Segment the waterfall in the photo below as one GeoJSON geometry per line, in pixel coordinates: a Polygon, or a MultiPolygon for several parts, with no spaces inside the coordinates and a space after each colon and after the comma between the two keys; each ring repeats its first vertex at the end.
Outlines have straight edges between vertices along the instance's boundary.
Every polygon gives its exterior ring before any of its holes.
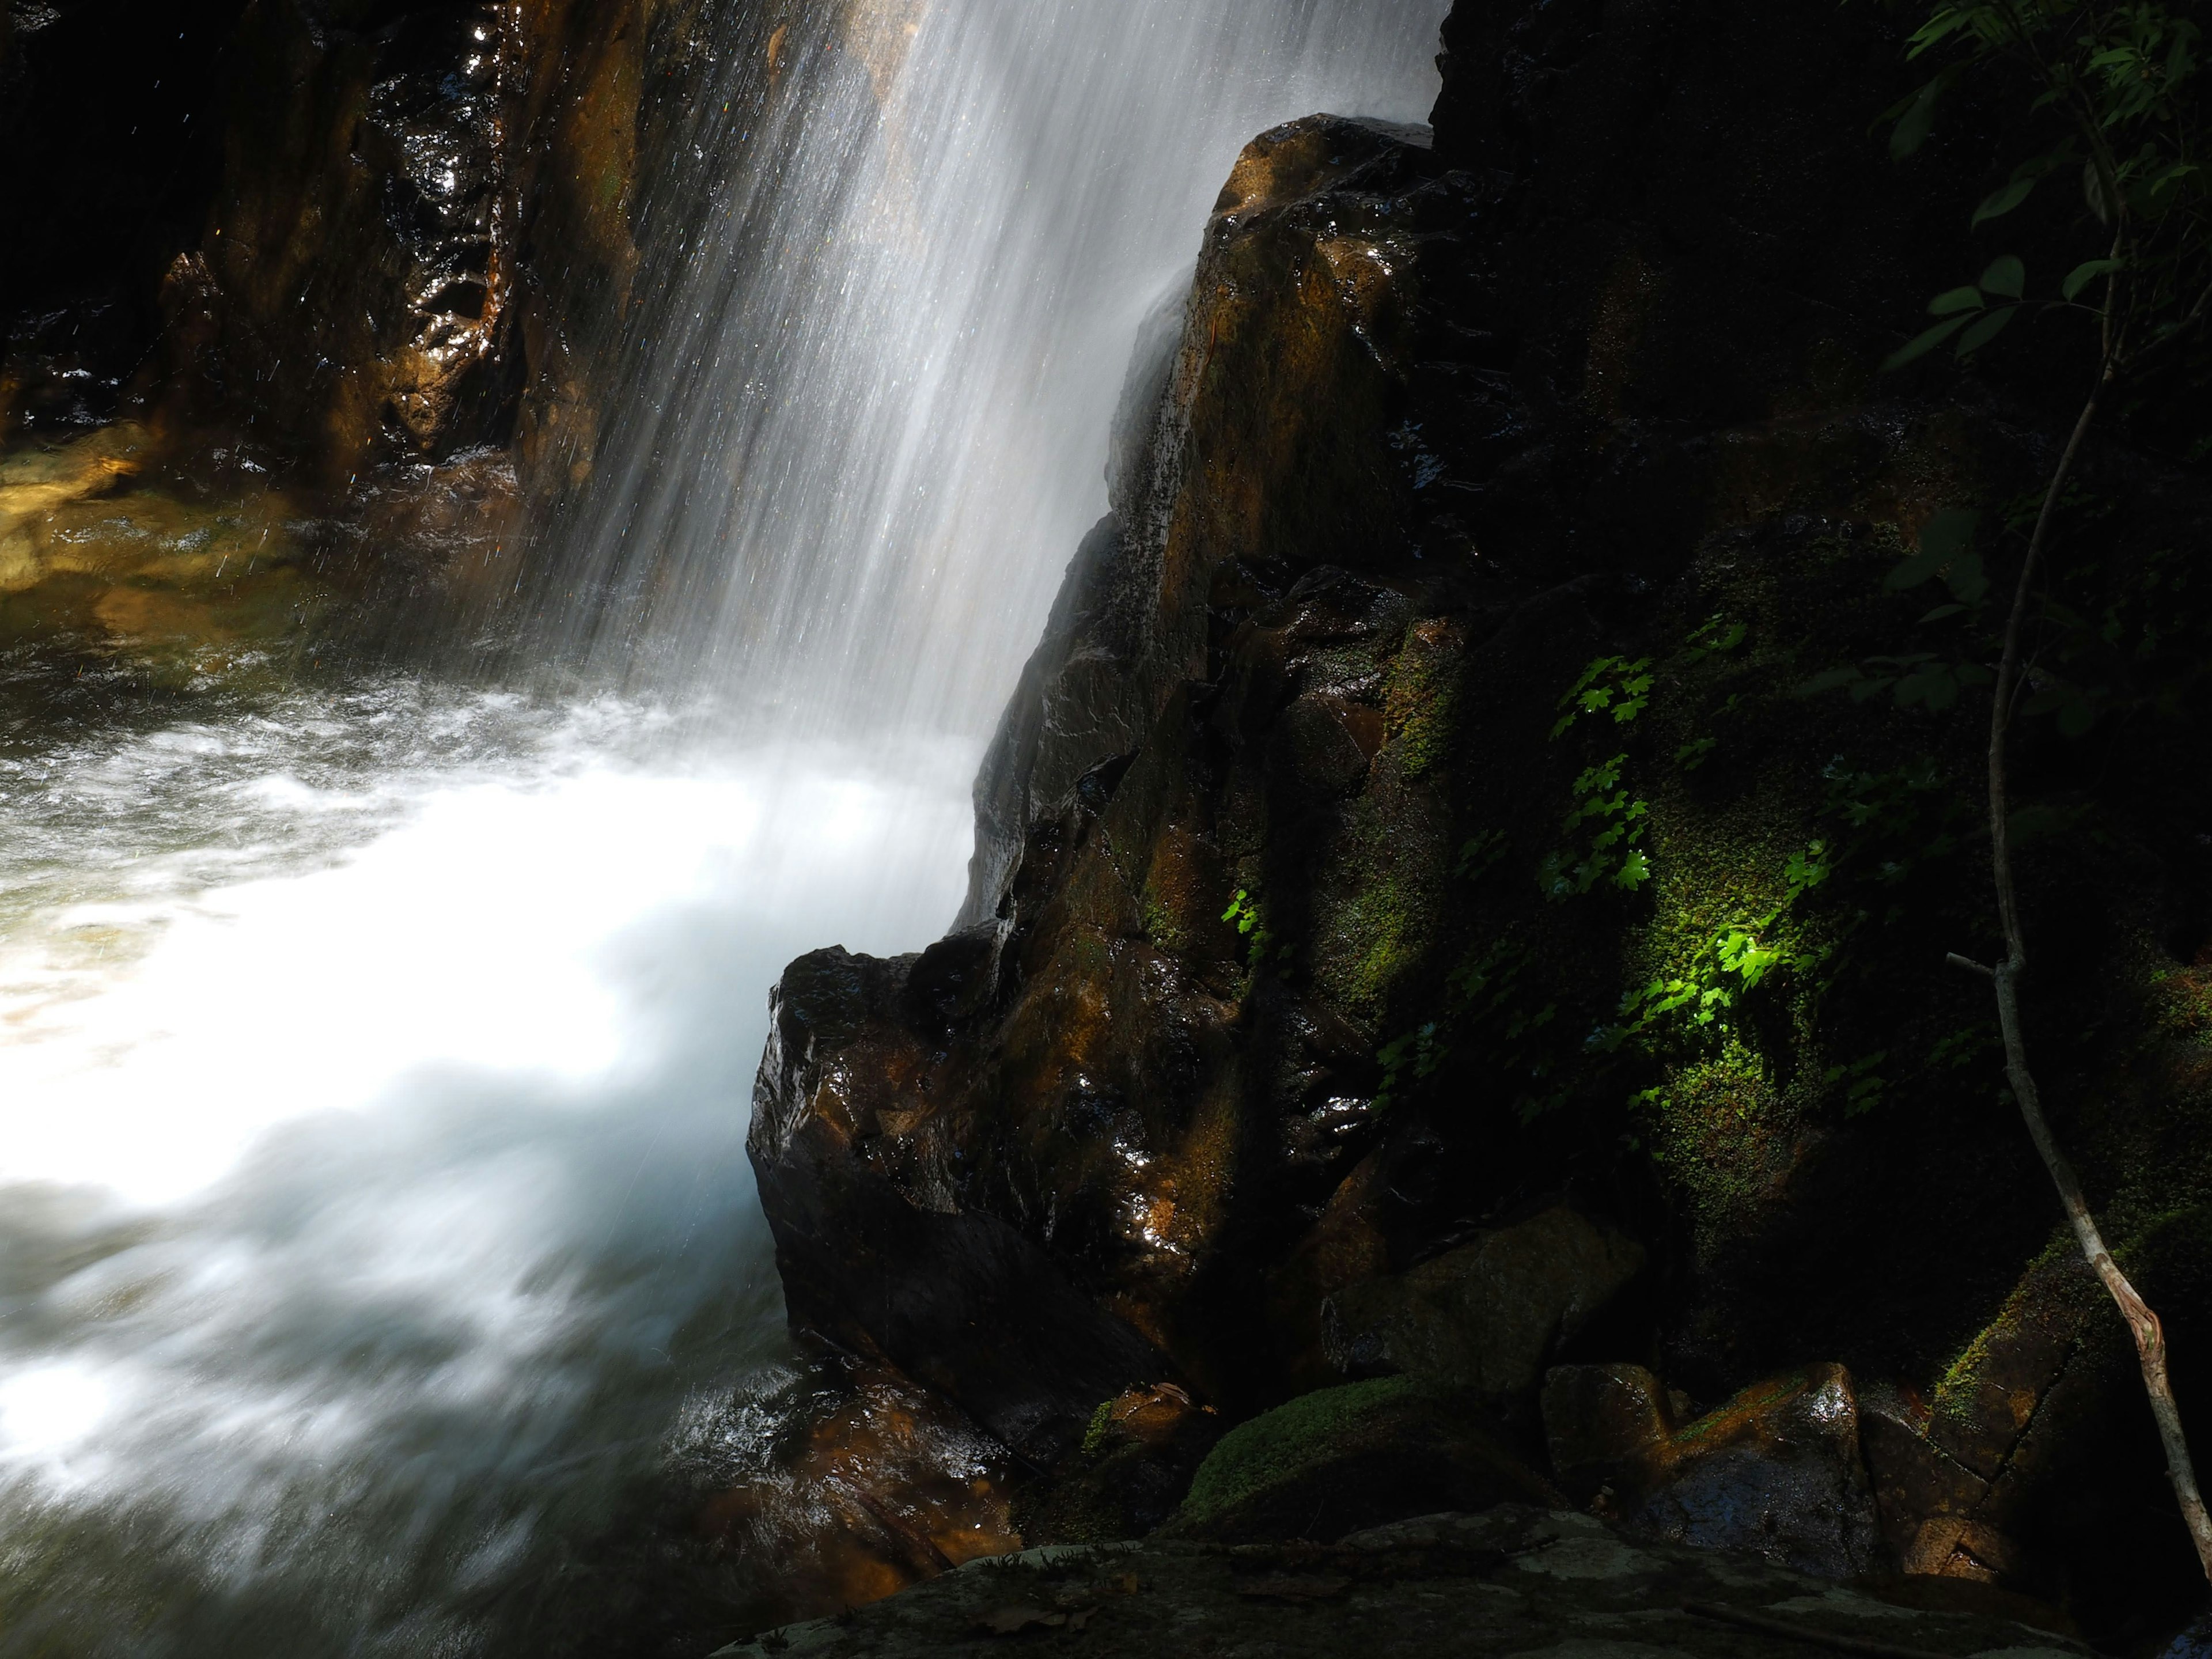
{"type": "Polygon", "coordinates": [[[635,685],[702,687],[800,714],[812,730],[987,732],[1040,627],[1066,561],[1102,512],[1107,430],[1139,322],[1186,286],[1207,211],[1242,144],[1272,123],[1321,108],[1419,121],[1433,96],[1439,0],[843,0],[782,24],[733,17],[676,170],[651,184],[642,217],[652,248],[625,353],[624,392],[588,498],[556,541],[547,577],[563,641],[635,685]]]}
{"type": "Polygon", "coordinates": [[[337,1656],[504,1654],[555,1577],[652,1486],[686,1408],[789,1360],[774,1269],[741,1149],[769,985],[793,954],[833,941],[879,953],[918,948],[951,920],[969,847],[969,776],[1079,539],[1104,508],[1107,432],[1139,323],[1182,291],[1214,191],[1253,132],[1316,109],[1422,119],[1443,0],[729,0],[714,14],[667,174],[647,181],[619,392],[581,489],[550,516],[513,612],[526,651],[576,668],[561,695],[365,670],[310,685],[256,672],[179,703],[146,699],[0,741],[0,1654],[337,1656]]]}

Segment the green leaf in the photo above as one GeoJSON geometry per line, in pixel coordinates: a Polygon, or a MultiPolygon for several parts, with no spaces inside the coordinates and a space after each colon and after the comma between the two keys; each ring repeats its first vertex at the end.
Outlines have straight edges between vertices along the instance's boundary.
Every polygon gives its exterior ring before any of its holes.
{"type": "Polygon", "coordinates": [[[1884,586],[1887,592],[1902,592],[1920,585],[1933,578],[1949,557],[1948,554],[1923,550],[1907,557],[1893,568],[1885,579],[1884,586]]]}
{"type": "Polygon", "coordinates": [[[2112,205],[2105,182],[2094,159],[2085,162],[2083,167],[2083,191],[2085,202],[2100,222],[2109,224],[2112,214],[2112,205]]]}
{"type": "Polygon", "coordinates": [[[1862,671],[1855,665],[1826,670],[1796,687],[1796,696],[1811,696],[1861,682],[1864,678],[1862,671]]]}
{"type": "Polygon", "coordinates": [[[2018,179],[1986,198],[1976,210],[1970,224],[1970,228],[2012,211],[2023,203],[2033,189],[2037,180],[2033,176],[2024,179],[2018,179]]]}
{"type": "MultiPolygon", "coordinates": [[[[1918,550],[1897,565],[1884,580],[1885,590],[1898,592],[1918,586],[1942,572],[1968,552],[1981,514],[1974,508],[1953,508],[1936,513],[1923,525],[1917,540],[1918,550]]],[[[1978,560],[1974,571],[1979,574],[1978,560]]]]}
{"type": "Polygon", "coordinates": [[[1942,509],[1930,517],[1923,526],[1917,541],[1923,552],[1931,553],[1947,560],[1971,546],[1978,527],[1981,511],[1970,507],[1942,509]]]}
{"type": "Polygon", "coordinates": [[[1962,337],[1955,349],[1955,356],[1962,359],[1990,343],[2008,323],[2021,307],[2013,305],[1984,315],[1962,337]]]}
{"type": "Polygon", "coordinates": [[[1958,681],[1948,667],[1940,665],[1920,670],[1899,681],[1896,689],[1897,702],[1902,708],[1922,702],[1932,712],[1942,712],[1955,704],[1959,692],[1958,681]]]}
{"type": "Polygon", "coordinates": [[[1966,325],[1972,318],[1970,314],[1953,318],[1924,331],[1886,359],[1881,366],[1883,372],[1893,371],[1923,356],[1966,325]]]}
{"type": "Polygon", "coordinates": [[[2004,255],[1995,259],[1981,276],[1978,286],[1986,292],[2017,301],[2024,295],[2026,276],[2023,260],[2014,255],[2004,255]]]}
{"type": "Polygon", "coordinates": [[[2063,296],[2069,301],[2075,300],[2083,289],[2098,277],[2122,268],[2122,261],[2111,258],[2100,258],[2084,262],[2069,273],[2062,285],[2063,296]]]}
{"type": "Polygon", "coordinates": [[[1968,606],[1962,604],[1953,603],[1936,606],[1918,618],[1918,625],[1923,625],[1960,613],[1967,610],[1968,606]]]}
{"type": "Polygon", "coordinates": [[[1944,84],[1942,76],[1929,81],[1905,103],[1893,131],[1888,143],[1888,153],[1893,161],[1903,161],[1916,153],[1925,142],[1932,128],[1936,105],[1944,84]]]}
{"type": "Polygon", "coordinates": [[[1970,548],[1960,550],[1942,570],[1942,576],[1954,599],[1963,605],[1972,605],[1985,597],[1990,585],[1978,553],[1970,548]]]}
{"type": "Polygon", "coordinates": [[[1947,291],[1930,301],[1927,310],[1931,315],[1944,316],[1964,311],[1981,309],[1986,302],[1979,288],[1970,285],[1947,291]]]}

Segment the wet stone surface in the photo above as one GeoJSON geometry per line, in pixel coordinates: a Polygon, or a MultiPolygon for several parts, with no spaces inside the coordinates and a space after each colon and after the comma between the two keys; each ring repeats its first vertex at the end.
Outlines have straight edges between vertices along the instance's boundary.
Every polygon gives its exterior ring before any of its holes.
{"type": "Polygon", "coordinates": [[[1425,1517],[1354,1534],[1334,1546],[1299,1544],[1226,1547],[1157,1541],[1090,1547],[1039,1548],[980,1561],[846,1616],[784,1627],[719,1650],[722,1656],[915,1656],[993,1651],[1013,1644],[1090,1655],[1494,1655],[1520,1659],[1664,1659],[1670,1655],[1741,1659],[1820,1652],[1808,1643],[1686,1610],[1691,1606],[1735,1611],[1828,1638],[1843,1637],[1964,1659],[2067,1659],[2089,1651],[2074,1641],[1984,1613],[1906,1607],[1743,1557],[1627,1541],[1590,1516],[1505,1505],[1480,1514],[1425,1517]]]}

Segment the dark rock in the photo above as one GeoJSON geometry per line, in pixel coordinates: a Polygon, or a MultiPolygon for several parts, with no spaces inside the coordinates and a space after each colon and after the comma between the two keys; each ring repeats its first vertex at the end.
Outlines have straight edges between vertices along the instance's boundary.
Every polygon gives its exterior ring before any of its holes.
{"type": "Polygon", "coordinates": [[[1024,1505],[1021,1516],[1022,1534],[1031,1544],[1099,1542],[1140,1537],[1153,1531],[1171,1516],[1188,1490],[1193,1477],[1228,1426],[1212,1408],[1198,1406],[1183,1389],[1167,1384],[1131,1390],[1099,1406],[1076,1455],[1066,1461],[1045,1487],[1024,1505]]]}
{"type": "Polygon", "coordinates": [[[1322,1310],[1325,1340],[1337,1368],[1349,1375],[1403,1373],[1434,1388],[1471,1392],[1506,1410],[1530,1404],[1558,1343],[1571,1337],[1638,1274],[1645,1259],[1641,1246],[1596,1226],[1570,1208],[1555,1207],[1510,1228],[1494,1231],[1397,1275],[1349,1286],[1332,1297],[1322,1310]]]}
{"type": "Polygon", "coordinates": [[[1642,1483],[1674,1432],[1674,1414],[1665,1389],[1652,1373],[1638,1364],[1613,1364],[1559,1366],[1548,1372],[1544,1380],[1540,1410],[1553,1473],[1569,1495],[1585,1503],[1602,1488],[1634,1492],[1642,1483]]]}
{"type": "Polygon", "coordinates": [[[979,1624],[1026,1608],[1048,1615],[1011,1640],[1073,1647],[1112,1659],[1156,1659],[1162,1654],[1249,1653],[1340,1659],[1344,1654],[1380,1650],[1413,1659],[1498,1659],[1533,1654],[1563,1659],[1802,1659],[1822,1638],[1935,1653],[2004,1653],[2016,1659],[2086,1659],[2090,1650],[2067,1637],[2025,1630],[2003,1616],[1911,1608],[1786,1571],[1759,1559],[1628,1540],[1588,1516],[1506,1506],[1478,1515],[1437,1515],[1355,1533],[1334,1545],[1297,1543],[1231,1547],[1161,1540],[1108,1548],[1037,1548],[971,1565],[843,1616],[782,1628],[720,1650],[728,1659],[804,1654],[813,1659],[893,1659],[975,1652],[979,1624]],[[1686,1612],[1689,1604],[1725,1607],[1775,1620],[1814,1639],[1770,1634],[1686,1612]]]}
{"type": "Polygon", "coordinates": [[[811,1616],[875,1600],[980,1556],[1000,1554],[1023,1541],[1012,1520],[1014,1471],[1006,1450],[945,1398],[878,1363],[830,1358],[816,1362],[809,1395],[777,1445],[764,1448],[747,1438],[770,1413],[747,1400],[731,1404],[738,1422],[696,1424],[712,1449],[716,1428],[748,1453],[692,1507],[687,1530],[714,1553],[758,1563],[769,1603],[785,1618],[811,1616]]]}
{"type": "Polygon", "coordinates": [[[1712,1548],[1751,1552],[1793,1568],[1836,1578],[1863,1577],[1878,1565],[1876,1518],[1859,1447],[1857,1406],[1847,1372],[1831,1364],[1756,1384],[1710,1414],[1679,1430],[1658,1446],[1621,1506],[1626,1528],[1635,1535],[1712,1548]]]}
{"type": "Polygon", "coordinates": [[[1405,1378],[1386,1378],[1339,1386],[1300,1396],[1231,1431],[1199,1468],[1188,1496],[1162,1535],[1232,1541],[1297,1538],[1325,1539],[1446,1506],[1479,1508],[1507,1502],[1557,1502],[1557,1494],[1510,1450],[1501,1430],[1487,1429],[1478,1401],[1430,1392],[1405,1378]]]}
{"type": "Polygon", "coordinates": [[[946,936],[921,952],[908,974],[906,989],[915,1015],[926,1029],[943,1030],[981,1012],[995,994],[1000,952],[1003,943],[1003,929],[995,924],[987,924],[946,936]]]}
{"type": "Polygon", "coordinates": [[[1860,1440],[1887,1552],[1900,1571],[1909,1575],[1938,1575],[1950,1563],[1961,1536],[1988,1492],[1988,1481],[1953,1458],[1929,1436],[1930,1413],[1912,1394],[1894,1385],[1860,1391],[1860,1440]]]}
{"type": "Polygon", "coordinates": [[[1050,1462],[1073,1447],[1100,1400],[1170,1375],[1173,1367],[1136,1333],[1080,1293],[1044,1250],[995,1215],[960,1209],[949,1173],[890,1144],[901,1121],[926,1110],[932,1060],[915,1048],[905,1019],[915,957],[882,963],[831,949],[794,963],[776,992],[748,1145],[763,1207],[771,1223],[791,1322],[854,1351],[883,1355],[908,1376],[947,1394],[1003,1442],[1032,1461],[1050,1462]]]}

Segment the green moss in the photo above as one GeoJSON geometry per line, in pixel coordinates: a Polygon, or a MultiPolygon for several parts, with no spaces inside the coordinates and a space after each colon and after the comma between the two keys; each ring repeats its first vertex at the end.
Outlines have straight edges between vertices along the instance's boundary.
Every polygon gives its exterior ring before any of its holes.
{"type": "Polygon", "coordinates": [[[1422,912],[1398,878],[1384,876],[1346,911],[1346,931],[1360,945],[1349,973],[1349,987],[1356,1006],[1364,1011],[1378,1008],[1395,982],[1418,960],[1424,927],[1422,912]]]}
{"type": "Polygon", "coordinates": [[[1081,1455],[1087,1458],[1096,1457],[1103,1450],[1112,1424],[1112,1412],[1115,1401],[1109,1399],[1101,1401],[1090,1420],[1081,1443],[1081,1455]]]}
{"type": "Polygon", "coordinates": [[[1419,1391],[1411,1379],[1400,1376],[1355,1382],[1307,1394],[1237,1427],[1222,1439],[1198,1470],[1177,1518],[1201,1523],[1332,1455],[1365,1418],[1401,1405],[1419,1391]]]}
{"type": "Polygon", "coordinates": [[[1153,944],[1164,952],[1178,955],[1187,954],[1194,949],[1194,942],[1172,910],[1155,891],[1147,890],[1144,904],[1144,924],[1146,935],[1153,944]]]}
{"type": "Polygon", "coordinates": [[[1662,1175],[1685,1199],[1701,1247],[1710,1248],[1722,1237],[1743,1231],[1771,1188],[1775,1158],[1784,1152],[1777,1130],[1787,1118],[1760,1054],[1731,1039],[1716,1055],[1674,1068],[1664,1085],[1644,1097],[1650,1121],[1655,1161],[1662,1175]]]}
{"type": "Polygon", "coordinates": [[[1401,778],[1410,781],[1425,777],[1444,763],[1454,746],[1456,732],[1457,690],[1464,665],[1456,636],[1432,623],[1413,629],[1387,671],[1383,702],[1389,744],[1401,778]]]}

